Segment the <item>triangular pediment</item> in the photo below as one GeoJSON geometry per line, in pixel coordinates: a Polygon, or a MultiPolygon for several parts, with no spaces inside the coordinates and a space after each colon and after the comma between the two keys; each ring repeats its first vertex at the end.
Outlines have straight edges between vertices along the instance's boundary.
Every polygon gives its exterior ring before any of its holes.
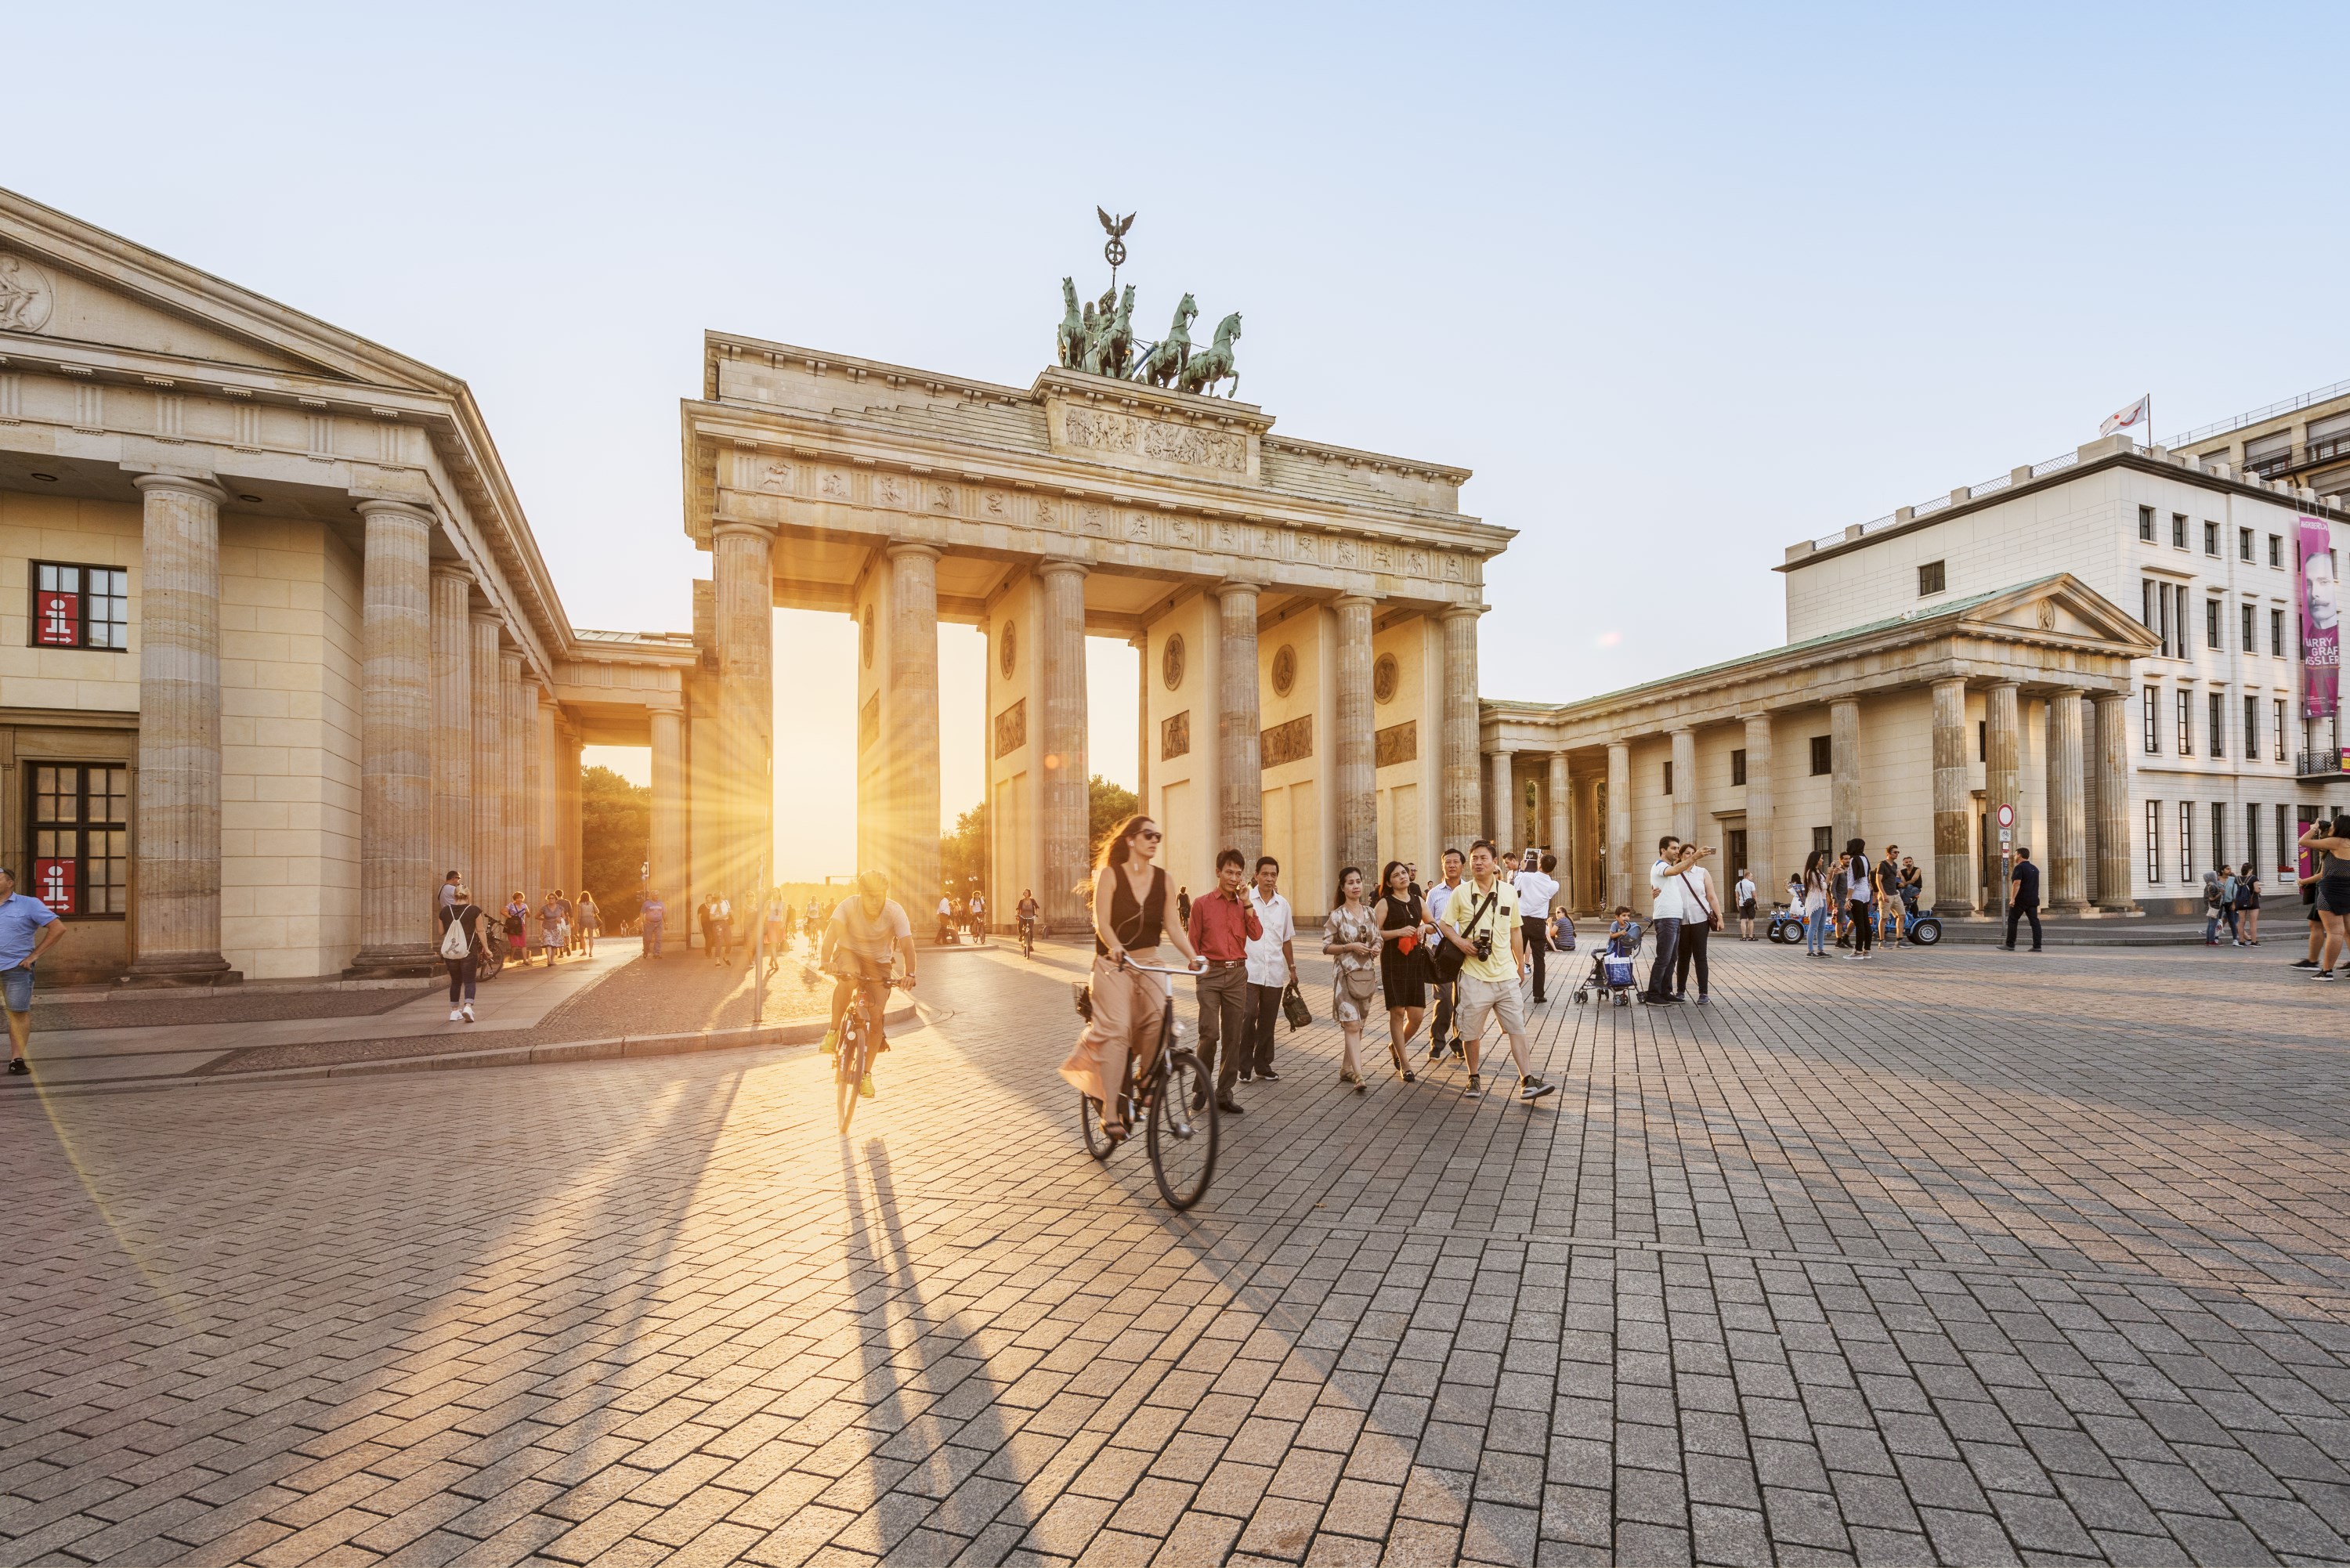
{"type": "Polygon", "coordinates": [[[0,343],[31,354],[43,342],[120,350],[129,354],[426,391],[446,391],[453,379],[338,328],[11,192],[0,189],[0,343]]]}
{"type": "Polygon", "coordinates": [[[2000,627],[2020,632],[2122,643],[2135,650],[2153,650],[2159,641],[2134,618],[2070,574],[2061,574],[1997,594],[1970,609],[1961,617],[1963,624],[1978,627],[2000,627]]]}

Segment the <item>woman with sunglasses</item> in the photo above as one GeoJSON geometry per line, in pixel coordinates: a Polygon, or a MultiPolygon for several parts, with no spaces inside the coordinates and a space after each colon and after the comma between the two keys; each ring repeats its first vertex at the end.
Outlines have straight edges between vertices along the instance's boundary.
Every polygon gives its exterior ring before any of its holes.
{"type": "Polygon", "coordinates": [[[1136,1083],[1146,1082],[1154,1065],[1169,989],[1164,977],[1125,967],[1128,957],[1141,964],[1159,965],[1158,946],[1163,936],[1194,969],[1199,963],[1180,924],[1170,921],[1166,873],[1153,864],[1161,844],[1161,832],[1150,818],[1139,814],[1127,819],[1104,843],[1097,863],[1092,901],[1097,952],[1091,971],[1091,1019],[1060,1071],[1064,1078],[1099,1106],[1105,1135],[1121,1142],[1129,1133],[1120,1115],[1120,1094],[1129,1054],[1138,1054],[1136,1083]]]}

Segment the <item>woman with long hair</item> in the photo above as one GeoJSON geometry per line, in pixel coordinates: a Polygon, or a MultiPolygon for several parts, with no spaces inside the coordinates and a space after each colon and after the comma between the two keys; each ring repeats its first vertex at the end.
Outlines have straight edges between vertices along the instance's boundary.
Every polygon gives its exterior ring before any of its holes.
{"type": "Polygon", "coordinates": [[[1390,1030],[1390,1053],[1394,1068],[1405,1084],[1418,1081],[1409,1064],[1408,1048],[1425,1017],[1427,962],[1423,947],[1430,931],[1421,898],[1411,890],[1409,870],[1403,862],[1390,860],[1382,870],[1382,893],[1371,909],[1380,937],[1379,971],[1390,1030]]]}
{"type": "Polygon", "coordinates": [[[1147,1081],[1155,1065],[1165,1004],[1170,992],[1165,977],[1128,968],[1125,960],[1157,966],[1161,938],[1171,942],[1191,968],[1198,962],[1180,925],[1170,921],[1166,873],[1153,864],[1161,844],[1161,832],[1150,817],[1136,813],[1105,840],[1097,857],[1092,889],[1093,925],[1097,949],[1090,982],[1092,1018],[1059,1070],[1064,1078],[1097,1104],[1105,1134],[1115,1143],[1128,1137],[1119,1098],[1129,1058],[1140,1054],[1135,1068],[1137,1084],[1147,1081]]]}
{"type": "Polygon", "coordinates": [[[1806,937],[1807,956],[1826,957],[1826,941],[1828,934],[1828,875],[1825,851],[1815,847],[1808,856],[1802,874],[1800,887],[1802,900],[1799,910],[1804,919],[1806,937]]]}
{"type": "Polygon", "coordinates": [[[1344,1044],[1340,1082],[1355,1085],[1358,1093],[1366,1088],[1359,1068],[1359,1047],[1373,993],[1378,981],[1378,961],[1384,944],[1364,899],[1364,877],[1359,867],[1348,867],[1341,872],[1333,908],[1326,920],[1324,951],[1335,960],[1333,1012],[1341,1027],[1344,1044]]]}
{"type": "Polygon", "coordinates": [[[2317,871],[2314,906],[2324,934],[2313,979],[2332,981],[2335,964],[2343,959],[2345,941],[2345,918],[2350,915],[2350,819],[2317,820],[2298,840],[2298,848],[2314,853],[2317,871]]]}
{"type": "Polygon", "coordinates": [[[2257,933],[2262,903],[2260,881],[2253,862],[2248,862],[2242,864],[2238,881],[2237,905],[2241,921],[2240,940],[2244,946],[2259,945],[2257,933]]]}
{"type": "Polygon", "coordinates": [[[586,955],[592,959],[594,955],[595,940],[599,930],[601,917],[600,909],[591,891],[583,889],[577,909],[578,937],[586,955]]]}

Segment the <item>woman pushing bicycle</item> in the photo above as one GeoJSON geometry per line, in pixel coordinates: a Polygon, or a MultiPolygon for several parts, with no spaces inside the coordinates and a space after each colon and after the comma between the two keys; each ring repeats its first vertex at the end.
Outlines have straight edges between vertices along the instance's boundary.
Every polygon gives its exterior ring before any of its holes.
{"type": "Polygon", "coordinates": [[[1160,977],[1127,967],[1127,961],[1156,965],[1161,938],[1172,943],[1191,969],[1200,965],[1180,926],[1170,921],[1166,873],[1153,864],[1163,836],[1152,819],[1139,814],[1128,818],[1104,843],[1096,867],[1092,902],[1097,953],[1092,969],[1090,1021],[1059,1071],[1066,1080],[1101,1107],[1103,1130],[1115,1143],[1129,1133],[1120,1108],[1128,1057],[1138,1056],[1135,1083],[1148,1083],[1162,1042],[1159,1036],[1170,990],[1160,977]]]}

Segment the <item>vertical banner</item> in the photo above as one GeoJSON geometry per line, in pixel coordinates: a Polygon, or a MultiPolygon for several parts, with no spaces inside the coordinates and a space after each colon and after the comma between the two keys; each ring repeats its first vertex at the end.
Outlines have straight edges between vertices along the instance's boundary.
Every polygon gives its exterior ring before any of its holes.
{"type": "Polygon", "coordinates": [[[2340,607],[2328,524],[2324,520],[2303,516],[2299,519],[2300,610],[2303,646],[2303,718],[2327,719],[2337,712],[2339,669],[2340,607]]]}

